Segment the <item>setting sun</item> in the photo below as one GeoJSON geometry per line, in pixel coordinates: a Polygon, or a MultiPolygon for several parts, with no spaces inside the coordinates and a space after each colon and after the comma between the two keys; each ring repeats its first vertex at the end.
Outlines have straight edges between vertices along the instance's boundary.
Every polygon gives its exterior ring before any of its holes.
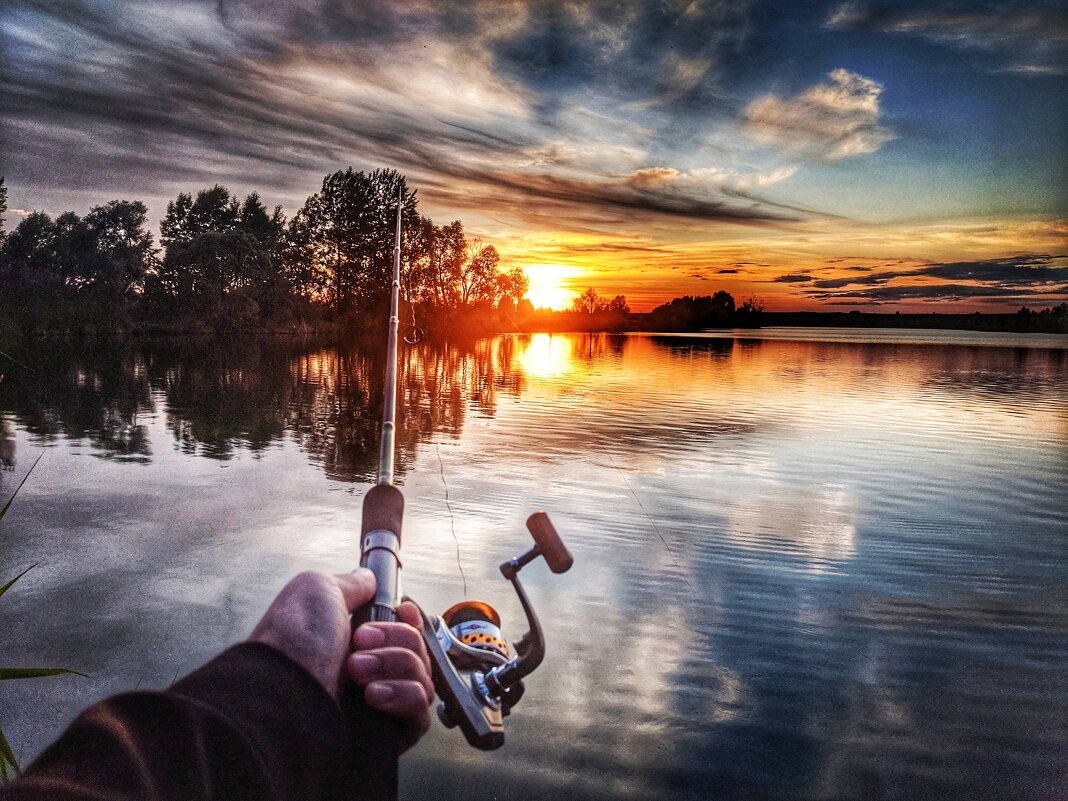
{"type": "Polygon", "coordinates": [[[537,308],[550,308],[558,311],[570,308],[573,299],[577,296],[576,292],[568,287],[569,279],[575,276],[576,272],[575,268],[560,265],[540,264],[523,268],[531,284],[525,297],[537,308]]]}

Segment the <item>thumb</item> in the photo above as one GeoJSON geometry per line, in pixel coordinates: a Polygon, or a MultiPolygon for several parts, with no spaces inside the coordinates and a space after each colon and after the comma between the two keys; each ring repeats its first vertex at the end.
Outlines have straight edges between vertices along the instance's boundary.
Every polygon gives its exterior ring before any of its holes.
{"type": "Polygon", "coordinates": [[[374,574],[370,570],[360,567],[350,573],[334,575],[341,591],[347,611],[352,613],[373,598],[376,585],[374,574]]]}

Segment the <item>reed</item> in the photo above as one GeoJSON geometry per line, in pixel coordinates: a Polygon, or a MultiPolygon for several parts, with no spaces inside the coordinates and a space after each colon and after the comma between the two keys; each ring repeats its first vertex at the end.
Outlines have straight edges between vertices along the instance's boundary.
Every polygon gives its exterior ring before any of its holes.
{"type": "MultiPolygon", "coordinates": [[[[65,674],[86,675],[68,669],[49,667],[44,668],[26,667],[0,667],[0,681],[47,677],[65,674]]],[[[21,768],[9,741],[0,727],[0,783],[6,783],[15,775],[21,774],[21,768]]],[[[10,508],[15,497],[37,465],[43,455],[43,450],[16,488],[12,495],[0,510],[1,521],[10,508]]],[[[37,565],[32,565],[0,587],[0,598],[31,570],[37,565]]]]}

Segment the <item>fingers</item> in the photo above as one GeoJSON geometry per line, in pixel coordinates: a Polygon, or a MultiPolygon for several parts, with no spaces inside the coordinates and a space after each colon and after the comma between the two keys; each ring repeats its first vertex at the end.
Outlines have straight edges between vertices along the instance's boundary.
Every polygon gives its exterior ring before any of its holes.
{"type": "Polygon", "coordinates": [[[360,626],[356,631],[354,637],[354,645],[358,651],[366,651],[383,648],[394,647],[405,649],[418,655],[428,674],[430,670],[430,661],[420,631],[406,623],[368,623],[360,626]]]}
{"type": "Polygon", "coordinates": [[[352,654],[346,662],[346,671],[353,680],[362,685],[373,683],[404,681],[418,683],[424,690],[424,706],[433,702],[434,690],[426,664],[419,655],[408,649],[396,647],[387,647],[368,651],[363,651],[352,654]]]}
{"type": "Polygon", "coordinates": [[[374,574],[366,568],[358,568],[350,573],[338,574],[334,576],[340,589],[348,612],[352,613],[373,598],[376,584],[374,574]]]}
{"type": "Polygon", "coordinates": [[[399,618],[401,622],[413,627],[418,631],[422,631],[423,623],[422,616],[417,605],[411,601],[403,601],[396,609],[399,618]]]}
{"type": "Polygon", "coordinates": [[[398,608],[398,617],[404,622],[363,624],[354,632],[353,643],[357,650],[345,660],[345,673],[358,684],[365,685],[365,698],[370,707],[401,719],[404,732],[402,750],[412,745],[430,729],[430,706],[435,699],[429,658],[421,632],[421,616],[415,604],[403,603],[398,608]]]}
{"type": "Polygon", "coordinates": [[[375,681],[367,685],[364,695],[369,706],[390,715],[402,719],[405,731],[405,738],[401,745],[403,750],[410,746],[430,729],[430,709],[423,685],[419,681],[405,680],[393,680],[391,681],[375,681]]]}

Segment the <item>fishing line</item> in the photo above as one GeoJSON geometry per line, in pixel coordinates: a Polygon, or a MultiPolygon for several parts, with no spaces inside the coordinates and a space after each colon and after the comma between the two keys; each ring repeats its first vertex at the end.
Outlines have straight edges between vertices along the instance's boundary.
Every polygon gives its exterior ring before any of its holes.
{"type": "MultiPolygon", "coordinates": [[[[626,473],[617,463],[610,451],[602,450],[603,454],[608,457],[612,468],[618,472],[627,489],[634,498],[642,512],[662,542],[683,580],[693,593],[695,589],[687,576],[678,558],[651,514],[647,510],[627,478],[626,473]]],[[[591,425],[593,424],[590,420],[580,408],[577,413],[591,425]]]]}
{"type": "Polygon", "coordinates": [[[456,548],[457,565],[463,582],[464,592],[465,599],[467,595],[467,590],[466,577],[462,568],[460,546],[455,529],[455,521],[453,512],[451,506],[448,487],[444,472],[443,461],[440,452],[440,446],[436,445],[435,447],[439,462],[439,469],[444,488],[444,493],[445,501],[450,517],[450,525],[456,548]]]}
{"type": "Polygon", "coordinates": [[[27,370],[34,371],[30,367],[12,356],[4,351],[0,350],[0,356],[5,357],[17,365],[22,367],[27,370]]]}
{"type": "Polygon", "coordinates": [[[613,468],[617,470],[625,485],[652,526],[665,546],[665,548],[672,559],[682,578],[693,593],[695,590],[673,550],[654,519],[646,509],[640,498],[634,490],[626,476],[625,472],[616,464],[613,456],[607,451],[603,451],[612,463],[613,468]]]}

